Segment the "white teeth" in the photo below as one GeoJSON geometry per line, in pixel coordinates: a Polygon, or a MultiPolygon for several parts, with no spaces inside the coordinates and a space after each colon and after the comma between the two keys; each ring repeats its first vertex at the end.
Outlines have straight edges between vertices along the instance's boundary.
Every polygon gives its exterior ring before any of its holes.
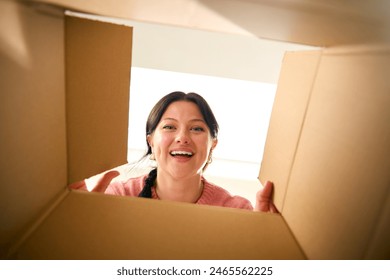
{"type": "Polygon", "coordinates": [[[183,151],[172,151],[171,154],[173,156],[182,155],[187,156],[189,157],[193,155],[191,152],[183,151]]]}

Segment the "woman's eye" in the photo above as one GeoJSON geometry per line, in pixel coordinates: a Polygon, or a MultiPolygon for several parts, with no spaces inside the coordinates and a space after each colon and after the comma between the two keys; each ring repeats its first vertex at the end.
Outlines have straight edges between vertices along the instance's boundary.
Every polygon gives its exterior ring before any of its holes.
{"type": "Polygon", "coordinates": [[[202,127],[195,127],[191,129],[197,132],[202,132],[206,130],[202,127]]]}
{"type": "Polygon", "coordinates": [[[174,128],[174,126],[170,125],[164,125],[163,128],[165,130],[173,130],[174,128]]]}

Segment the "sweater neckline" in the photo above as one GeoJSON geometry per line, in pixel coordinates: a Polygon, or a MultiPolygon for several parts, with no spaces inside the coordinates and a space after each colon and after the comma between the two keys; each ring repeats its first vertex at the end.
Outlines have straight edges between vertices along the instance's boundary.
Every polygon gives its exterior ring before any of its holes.
{"type": "MultiPolygon", "coordinates": [[[[207,180],[202,176],[201,179],[202,185],[203,183],[202,191],[200,195],[196,201],[192,204],[202,204],[202,203],[208,196],[209,198],[211,194],[210,193],[211,188],[209,188],[209,184],[207,180]]],[[[151,188],[152,192],[152,198],[154,199],[161,200],[158,195],[156,190],[156,186],[154,186],[151,188]]]]}

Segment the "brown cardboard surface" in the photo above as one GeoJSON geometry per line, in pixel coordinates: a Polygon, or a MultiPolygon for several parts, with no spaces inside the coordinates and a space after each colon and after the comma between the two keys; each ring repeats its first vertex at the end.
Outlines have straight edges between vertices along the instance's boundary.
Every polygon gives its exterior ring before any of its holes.
{"type": "MultiPolygon", "coordinates": [[[[249,211],[147,200],[141,199],[109,196],[72,191],[63,195],[42,214],[31,227],[25,228],[22,233],[22,239],[14,244],[9,257],[21,259],[281,259],[303,259],[304,255],[282,217],[278,215],[256,213],[249,211]]],[[[127,27],[72,17],[65,18],[66,106],[66,119],[68,150],[68,170],[69,182],[100,172],[100,168],[109,168],[127,154],[120,142],[127,139],[128,83],[130,77],[131,29],[127,27]]]]}
{"type": "Polygon", "coordinates": [[[26,223],[65,186],[67,170],[69,182],[74,181],[124,163],[126,156],[127,120],[131,49],[131,28],[117,25],[75,18],[66,18],[65,42],[63,42],[63,16],[40,14],[18,2],[1,2],[2,16],[12,11],[18,18],[17,24],[11,24],[11,18],[6,17],[14,33],[2,30],[3,37],[1,62],[6,66],[0,75],[9,99],[2,97],[1,112],[9,122],[4,126],[7,139],[1,146],[8,160],[2,169],[1,184],[5,210],[1,212],[1,245],[9,243],[17,230],[24,238],[15,244],[12,257],[22,259],[298,259],[306,257],[312,259],[337,259],[390,258],[389,153],[389,48],[346,48],[326,51],[291,53],[286,56],[271,122],[260,178],[275,181],[275,200],[283,215],[276,215],[231,209],[75,192],[66,193],[27,229],[26,223]],[[19,42],[11,40],[13,33],[19,34],[19,42]],[[64,81],[64,54],[66,64],[64,81]]]}
{"type": "MultiPolygon", "coordinates": [[[[323,53],[313,81],[301,79],[302,87],[290,88],[290,84],[296,84],[294,71],[303,71],[307,54],[291,53],[286,60],[293,62],[280,80],[286,84],[278,90],[279,99],[288,99],[299,98],[301,103],[307,104],[307,111],[303,121],[293,160],[289,157],[278,158],[278,147],[274,146],[274,138],[267,139],[267,153],[264,159],[264,165],[273,164],[273,174],[266,169],[261,169],[261,177],[282,182],[286,175],[283,169],[277,169],[278,164],[284,165],[284,159],[292,165],[286,185],[276,186],[276,192],[286,192],[283,210],[283,215],[309,259],[345,259],[390,258],[389,206],[390,184],[390,140],[390,102],[388,74],[390,70],[390,48],[368,48],[364,50],[351,48],[323,53]],[[301,91],[305,91],[312,86],[310,98],[300,98],[301,91]]],[[[278,109],[273,110],[279,115],[271,118],[270,131],[277,130],[279,136],[291,125],[289,120],[275,122],[286,117],[285,107],[278,109]]],[[[313,53],[313,60],[317,59],[318,54],[313,53]]],[[[296,134],[292,134],[292,138],[296,140],[296,134]]]]}
{"type": "Polygon", "coordinates": [[[74,19],[65,22],[63,10],[55,8],[47,9],[43,11],[20,1],[0,1],[0,12],[3,24],[0,30],[0,71],[1,97],[0,106],[2,139],[0,146],[1,160],[0,191],[0,256],[5,255],[9,248],[35,219],[40,219],[42,210],[52,203],[68,182],[87,177],[103,170],[115,167],[126,162],[128,121],[129,91],[131,56],[132,29],[128,27],[74,19]],[[115,55],[110,52],[115,47],[115,55]]]}
{"type": "Polygon", "coordinates": [[[113,24],[67,16],[65,17],[66,55],[66,101],[68,153],[68,179],[70,183],[89,177],[127,162],[127,150],[129,91],[131,63],[132,39],[132,28],[127,26],[113,24]]]}
{"type": "Polygon", "coordinates": [[[378,221],[374,230],[373,237],[370,241],[368,245],[368,249],[365,256],[366,259],[389,259],[389,243],[388,238],[389,240],[390,226],[390,196],[387,192],[387,200],[384,204],[382,208],[381,213],[377,220],[378,221]]]}
{"type": "Polygon", "coordinates": [[[20,247],[14,258],[23,259],[302,259],[304,256],[288,227],[280,215],[255,212],[244,210],[170,202],[139,198],[112,196],[100,194],[74,191],[70,191],[66,197],[20,247]]]}
{"type": "Polygon", "coordinates": [[[39,216],[39,212],[48,204],[67,183],[66,130],[64,101],[65,97],[64,64],[64,24],[61,14],[42,14],[16,1],[0,1],[0,153],[1,157],[0,164],[0,258],[3,252],[14,239],[31,221],[39,216]]]}
{"type": "Polygon", "coordinates": [[[258,0],[254,1],[232,0],[193,0],[172,1],[168,0],[118,0],[114,2],[102,0],[79,1],[75,0],[35,0],[31,2],[49,3],[75,10],[112,17],[129,19],[133,20],[208,30],[216,32],[233,33],[264,38],[272,40],[294,42],[308,45],[325,46],[332,46],[374,42],[389,42],[390,36],[388,31],[390,24],[389,17],[390,5],[388,1],[379,0],[363,1],[365,0],[354,1],[353,5],[347,1],[338,1],[318,0],[314,1],[300,0],[289,1],[283,0],[258,0]]]}
{"type": "Polygon", "coordinates": [[[271,180],[278,188],[274,195],[274,202],[280,212],[283,212],[284,200],[287,186],[301,131],[314,81],[321,56],[321,51],[316,51],[312,52],[306,52],[296,56],[293,55],[285,56],[281,74],[271,116],[272,123],[269,127],[267,134],[267,139],[263,156],[265,160],[262,161],[259,176],[260,181],[264,185],[266,180],[271,180]],[[299,64],[299,71],[295,70],[299,64]],[[289,94],[290,92],[295,94],[289,94]]]}

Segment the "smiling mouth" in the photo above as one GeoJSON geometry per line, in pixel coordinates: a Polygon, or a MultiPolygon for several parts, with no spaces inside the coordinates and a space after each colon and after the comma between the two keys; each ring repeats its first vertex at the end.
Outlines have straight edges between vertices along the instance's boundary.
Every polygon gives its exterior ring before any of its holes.
{"type": "Polygon", "coordinates": [[[170,155],[174,157],[180,156],[181,157],[185,157],[189,158],[193,156],[193,153],[185,151],[173,151],[169,153],[171,154],[170,155]]]}

